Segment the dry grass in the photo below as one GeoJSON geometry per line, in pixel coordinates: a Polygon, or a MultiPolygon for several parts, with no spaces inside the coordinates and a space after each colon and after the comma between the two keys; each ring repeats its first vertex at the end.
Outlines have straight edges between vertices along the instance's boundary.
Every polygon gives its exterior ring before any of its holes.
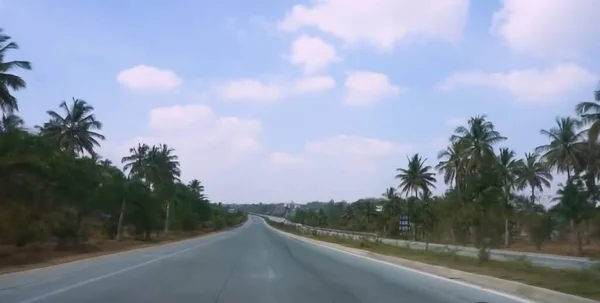
{"type": "MultiPolygon", "coordinates": [[[[568,242],[563,241],[557,242],[553,242],[545,243],[541,250],[538,251],[534,246],[529,243],[515,243],[506,249],[510,250],[524,252],[528,252],[543,253],[560,255],[571,256],[575,255],[571,252],[571,248],[568,242]]],[[[590,245],[583,245],[583,256],[587,256],[594,257],[600,256],[600,246],[592,244],[590,245]]]]}
{"type": "Polygon", "coordinates": [[[491,261],[481,262],[475,258],[464,257],[451,252],[444,253],[411,249],[378,243],[367,242],[336,236],[321,236],[302,234],[292,227],[269,223],[273,226],[282,230],[303,236],[355,248],[371,251],[377,253],[444,267],[520,282],[561,292],[589,298],[600,301],[600,270],[590,270],[582,271],[554,269],[534,266],[526,260],[518,262],[509,262],[491,261]]]}

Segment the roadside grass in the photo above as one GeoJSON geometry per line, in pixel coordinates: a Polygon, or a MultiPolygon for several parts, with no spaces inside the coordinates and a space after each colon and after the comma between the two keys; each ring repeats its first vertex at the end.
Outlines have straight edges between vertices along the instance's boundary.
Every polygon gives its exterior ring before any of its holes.
{"type": "Polygon", "coordinates": [[[412,249],[405,247],[398,247],[368,240],[356,240],[341,236],[318,235],[314,233],[304,233],[292,226],[288,226],[284,224],[266,220],[268,224],[278,229],[302,236],[355,248],[365,250],[384,255],[393,256],[405,259],[454,269],[484,275],[515,281],[556,291],[597,300],[600,300],[600,269],[580,270],[565,270],[548,268],[532,265],[530,261],[525,258],[515,261],[504,262],[491,260],[485,261],[480,261],[476,258],[457,255],[455,251],[428,251],[412,249]]]}

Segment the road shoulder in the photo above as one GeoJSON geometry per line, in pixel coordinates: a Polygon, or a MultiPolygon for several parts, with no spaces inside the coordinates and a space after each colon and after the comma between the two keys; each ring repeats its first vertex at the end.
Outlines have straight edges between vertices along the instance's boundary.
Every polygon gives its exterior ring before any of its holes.
{"type": "Polygon", "coordinates": [[[516,296],[537,302],[544,303],[590,303],[599,302],[589,299],[575,296],[554,291],[517,282],[466,272],[404,259],[375,253],[369,251],[348,247],[341,245],[300,236],[279,230],[269,225],[265,222],[267,226],[275,231],[303,242],[328,248],[385,263],[422,274],[431,275],[448,279],[453,282],[482,288],[492,291],[516,296]]]}

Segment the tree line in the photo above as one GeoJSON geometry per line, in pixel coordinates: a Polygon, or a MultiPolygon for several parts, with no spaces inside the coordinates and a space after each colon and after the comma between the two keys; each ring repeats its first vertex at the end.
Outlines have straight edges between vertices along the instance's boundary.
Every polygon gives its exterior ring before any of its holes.
{"type": "MultiPolygon", "coordinates": [[[[501,145],[506,139],[485,115],[471,117],[465,125],[457,127],[449,138],[448,147],[438,153],[438,162],[434,167],[418,154],[409,157],[407,167],[397,169],[398,186],[389,188],[378,198],[361,199],[353,203],[341,202],[314,202],[288,212],[289,220],[314,226],[373,232],[390,237],[402,237],[425,241],[479,246],[483,256],[489,247],[509,247],[517,241],[527,240],[539,250],[548,240],[567,241],[570,245],[570,254],[585,255],[584,246],[595,242],[600,246],[600,186],[600,148],[598,141],[600,126],[600,90],[594,92],[594,100],[577,104],[574,116],[557,117],[553,127],[540,130],[540,134],[548,138],[547,143],[520,157],[511,149],[501,145]],[[540,203],[540,194],[550,188],[553,180],[559,175],[565,179],[559,186],[549,206],[540,203]],[[435,196],[431,193],[440,177],[448,187],[444,194],[435,196]],[[407,215],[411,225],[410,232],[399,231],[399,218],[407,215]]],[[[274,209],[263,204],[254,205],[250,209],[261,209],[274,214],[274,209]]]]}
{"type": "Polygon", "coordinates": [[[176,230],[191,231],[201,229],[219,229],[241,223],[245,218],[242,212],[231,213],[221,204],[210,203],[204,192],[204,186],[197,179],[185,184],[180,180],[181,167],[174,149],[165,144],[151,146],[143,143],[133,147],[121,160],[123,168],[100,156],[96,150],[106,137],[101,133],[103,125],[94,113],[94,107],[85,100],[74,98],[69,102],[61,102],[57,109],[47,111],[48,121],[32,128],[26,127],[23,119],[17,115],[19,108],[14,92],[26,88],[26,82],[13,72],[20,70],[29,70],[33,67],[26,61],[8,61],[5,57],[7,53],[18,49],[18,45],[0,29],[0,161],[0,244],[23,246],[29,243],[54,241],[61,247],[84,242],[90,237],[99,233],[105,237],[118,240],[127,235],[147,241],[155,234],[176,230]]]}

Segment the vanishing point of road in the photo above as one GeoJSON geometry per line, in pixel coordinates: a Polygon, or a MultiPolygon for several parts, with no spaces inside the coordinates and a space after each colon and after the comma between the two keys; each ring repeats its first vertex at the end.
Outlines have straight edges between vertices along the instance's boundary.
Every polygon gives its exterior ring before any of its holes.
{"type": "Polygon", "coordinates": [[[251,216],[247,223],[234,230],[169,244],[115,254],[49,267],[4,275],[0,276],[0,302],[5,303],[138,303],[163,302],[183,303],[212,302],[229,303],[314,303],[329,302],[352,303],[402,302],[411,303],[522,303],[527,301],[469,285],[461,282],[423,274],[392,265],[291,238],[271,228],[260,218],[251,216]]]}

